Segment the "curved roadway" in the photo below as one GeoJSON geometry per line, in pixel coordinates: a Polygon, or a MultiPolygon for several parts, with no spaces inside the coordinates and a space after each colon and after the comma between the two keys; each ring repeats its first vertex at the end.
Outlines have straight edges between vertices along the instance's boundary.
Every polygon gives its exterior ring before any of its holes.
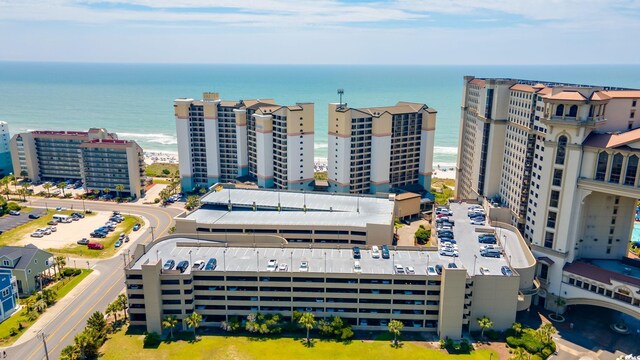
{"type": "MultiPolygon", "coordinates": [[[[73,343],[74,336],[85,328],[86,319],[94,312],[99,311],[104,312],[108,304],[112,302],[124,288],[123,259],[120,252],[117,256],[97,262],[92,268],[99,273],[99,277],[79,294],[69,306],[60,310],[54,319],[44,326],[44,330],[50,359],[58,359],[62,348],[73,343]]],[[[154,234],[156,238],[166,235],[173,223],[173,217],[181,213],[182,209],[175,207],[160,208],[162,207],[130,204],[119,204],[99,202],[85,201],[84,206],[89,209],[97,211],[111,211],[115,210],[145,217],[154,229],[154,234]]],[[[4,349],[8,359],[33,360],[46,358],[42,338],[38,336],[24,342],[4,349]]],[[[82,201],[75,200],[49,199],[31,198],[31,206],[54,208],[60,206],[69,208],[82,209],[83,205],[82,201]]],[[[149,228],[135,243],[145,243],[151,241],[152,235],[149,228]]],[[[23,336],[29,336],[26,332],[23,336]]]]}

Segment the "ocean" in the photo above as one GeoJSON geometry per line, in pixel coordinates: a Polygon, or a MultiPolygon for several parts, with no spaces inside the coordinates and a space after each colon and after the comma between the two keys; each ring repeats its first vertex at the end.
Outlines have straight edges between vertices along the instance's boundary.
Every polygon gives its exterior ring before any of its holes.
{"type": "Polygon", "coordinates": [[[265,65],[92,64],[74,63],[28,63],[0,62],[0,120],[8,121],[11,134],[34,129],[47,130],[85,130],[91,127],[104,127],[125,139],[136,140],[147,151],[177,152],[172,100],[181,97],[201,98],[202,92],[208,91],[219,92],[222,98],[227,100],[259,98],[273,98],[281,105],[290,105],[296,102],[315,102],[315,157],[327,157],[327,103],[338,102],[337,88],[344,89],[344,101],[353,107],[394,105],[398,100],[425,103],[438,111],[436,130],[434,162],[453,166],[456,160],[463,76],[523,78],[527,79],[640,88],[640,65],[520,66],[443,66],[265,65]]]}

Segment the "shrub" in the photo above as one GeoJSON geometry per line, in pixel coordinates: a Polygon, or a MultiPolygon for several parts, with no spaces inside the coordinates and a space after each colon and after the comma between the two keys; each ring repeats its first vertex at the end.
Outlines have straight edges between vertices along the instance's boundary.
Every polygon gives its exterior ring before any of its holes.
{"type": "Polygon", "coordinates": [[[420,227],[415,233],[415,238],[419,245],[420,244],[425,244],[427,243],[429,239],[431,234],[430,230],[425,229],[423,225],[420,225],[420,227]]]}
{"type": "Polygon", "coordinates": [[[10,336],[14,336],[18,334],[18,329],[17,329],[14,327],[9,330],[9,334],[10,336]]]}
{"type": "Polygon", "coordinates": [[[64,268],[62,272],[62,276],[67,277],[76,276],[80,275],[82,271],[80,269],[72,268],[64,268]]]}
{"type": "Polygon", "coordinates": [[[15,211],[19,211],[21,208],[21,206],[14,202],[8,202],[6,206],[6,210],[9,211],[13,210],[15,211]]]}
{"type": "Polygon", "coordinates": [[[500,332],[493,330],[490,329],[490,330],[485,331],[485,334],[488,339],[492,341],[500,340],[501,336],[500,332]]]}
{"type": "Polygon", "coordinates": [[[158,333],[152,332],[146,334],[143,343],[144,347],[155,347],[159,345],[161,340],[160,336],[158,333]]]}
{"type": "Polygon", "coordinates": [[[154,204],[155,202],[156,204],[160,202],[160,198],[155,198],[154,200],[154,204]]]}

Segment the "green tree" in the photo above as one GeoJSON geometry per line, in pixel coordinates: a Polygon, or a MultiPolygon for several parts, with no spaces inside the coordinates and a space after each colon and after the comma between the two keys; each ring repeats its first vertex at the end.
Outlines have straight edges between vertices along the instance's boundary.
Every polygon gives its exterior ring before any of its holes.
{"type": "Polygon", "coordinates": [[[178,318],[172,315],[169,315],[164,318],[162,322],[162,326],[165,328],[169,328],[170,330],[170,337],[173,338],[173,329],[177,326],[178,322],[178,318]]]}
{"type": "Polygon", "coordinates": [[[57,184],[57,188],[61,189],[63,194],[64,197],[65,195],[65,188],[67,185],[67,183],[65,182],[61,182],[57,184]]]}
{"type": "Polygon", "coordinates": [[[554,326],[550,323],[545,323],[537,330],[538,336],[543,346],[544,345],[548,345],[550,344],[552,340],[552,336],[557,332],[554,326]]]}
{"type": "Polygon", "coordinates": [[[200,204],[200,199],[198,196],[194,195],[190,196],[189,196],[186,201],[186,207],[189,211],[190,210],[197,208],[200,204]]]}
{"type": "Polygon", "coordinates": [[[97,350],[99,346],[98,342],[99,341],[99,335],[92,329],[88,328],[78,334],[74,338],[74,342],[75,346],[79,349],[80,355],[80,359],[92,358],[97,354],[97,350]]]}
{"type": "Polygon", "coordinates": [[[37,299],[34,305],[34,308],[37,312],[42,313],[45,311],[48,306],[48,305],[44,299],[39,299],[38,301],[37,299]]]}
{"type": "Polygon", "coordinates": [[[110,194],[111,190],[110,188],[106,187],[103,189],[103,192],[105,195],[110,194]]]}
{"type": "Polygon", "coordinates": [[[43,184],[43,188],[47,191],[48,196],[50,196],[50,189],[53,185],[51,183],[47,182],[43,184]]]}
{"type": "Polygon", "coordinates": [[[423,225],[420,225],[420,226],[415,233],[415,239],[418,244],[425,244],[428,242],[431,235],[431,231],[426,229],[423,225]]]}
{"type": "Polygon", "coordinates": [[[122,310],[124,313],[124,318],[125,322],[127,321],[127,317],[128,301],[127,296],[124,294],[119,294],[116,300],[120,310],[122,310]]]}
{"type": "Polygon", "coordinates": [[[517,347],[517,348],[513,350],[513,356],[509,359],[516,360],[528,360],[529,356],[528,352],[523,348],[521,347],[517,347]]]}
{"type": "Polygon", "coordinates": [[[125,190],[125,186],[121,184],[117,184],[115,187],[115,189],[117,192],[117,197],[120,197],[121,193],[121,191],[123,191],[125,190]]]}
{"type": "Polygon", "coordinates": [[[20,191],[23,196],[23,200],[26,201],[26,195],[28,194],[28,190],[30,186],[28,183],[24,182],[21,185],[21,189],[20,191]]]}
{"type": "Polygon", "coordinates": [[[26,180],[28,176],[28,172],[26,170],[23,170],[20,172],[20,176],[24,179],[22,180],[26,180]]]}
{"type": "Polygon", "coordinates": [[[80,352],[78,348],[78,347],[73,344],[65,347],[61,350],[60,359],[61,360],[79,360],[80,358],[80,352]]]}
{"type": "Polygon", "coordinates": [[[36,295],[36,299],[39,300],[43,300],[46,304],[48,306],[52,305],[55,302],[57,294],[55,290],[46,288],[36,295]]]}
{"type": "Polygon", "coordinates": [[[516,335],[519,336],[522,332],[523,328],[521,323],[515,322],[514,322],[511,327],[516,335]]]}
{"type": "Polygon", "coordinates": [[[11,181],[11,180],[10,176],[6,176],[1,179],[0,180],[0,184],[5,186],[6,192],[7,193],[9,193],[9,185],[11,181]]]}
{"type": "Polygon", "coordinates": [[[97,335],[103,340],[106,338],[107,328],[107,324],[103,314],[99,311],[95,311],[90,317],[87,321],[87,328],[94,330],[97,335]]]}
{"type": "Polygon", "coordinates": [[[196,330],[200,325],[202,321],[202,316],[196,312],[195,311],[185,318],[185,322],[189,328],[193,328],[194,338],[196,338],[196,330]]]}
{"type": "Polygon", "coordinates": [[[298,321],[299,324],[306,329],[306,335],[307,345],[311,344],[310,343],[310,330],[316,325],[316,321],[314,315],[310,312],[304,312],[306,313],[302,313],[298,321]]]}
{"type": "Polygon", "coordinates": [[[332,325],[330,321],[325,319],[320,319],[322,320],[318,321],[317,327],[321,334],[325,336],[330,336],[334,334],[334,330],[332,325]]]}
{"type": "Polygon", "coordinates": [[[117,314],[119,310],[118,306],[114,301],[107,306],[105,313],[108,315],[113,315],[114,317],[114,323],[118,321],[117,314]]]}
{"type": "Polygon", "coordinates": [[[389,332],[393,333],[394,335],[394,346],[398,347],[398,341],[397,339],[401,332],[404,327],[404,325],[401,321],[395,320],[391,320],[388,325],[389,332]]]}
{"type": "Polygon", "coordinates": [[[487,329],[491,328],[493,325],[493,323],[488,317],[484,316],[482,318],[478,318],[477,321],[481,329],[481,338],[484,338],[484,331],[487,329]]]}
{"type": "Polygon", "coordinates": [[[66,265],[66,260],[64,256],[56,256],[54,260],[55,260],[55,262],[54,266],[57,266],[58,268],[58,273],[61,277],[62,276],[62,272],[66,265]]]}

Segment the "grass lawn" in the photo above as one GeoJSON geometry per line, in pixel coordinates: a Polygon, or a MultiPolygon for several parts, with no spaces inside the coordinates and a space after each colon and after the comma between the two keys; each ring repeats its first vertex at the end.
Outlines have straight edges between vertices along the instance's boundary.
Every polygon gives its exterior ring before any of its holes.
{"type": "Polygon", "coordinates": [[[172,183],[171,181],[167,179],[163,179],[155,178],[154,180],[153,178],[153,183],[156,184],[167,184],[167,185],[172,183]]]}
{"type": "MultiPolygon", "coordinates": [[[[16,314],[15,314],[0,324],[0,346],[8,346],[14,343],[19,337],[23,333],[38,320],[30,321],[26,318],[26,309],[22,309],[16,314]],[[10,336],[10,332],[12,328],[18,330],[16,336],[10,336]],[[19,330],[19,324],[22,323],[23,328],[19,330]]],[[[48,287],[57,291],[56,301],[61,299],[66,295],[85,278],[94,270],[88,269],[83,269],[81,274],[70,279],[66,278],[48,287]]],[[[24,302],[28,299],[22,299],[21,302],[24,302]]]]}
{"type": "Polygon", "coordinates": [[[89,240],[102,243],[105,246],[103,250],[89,250],[86,245],[73,244],[61,249],[46,249],[56,255],[71,256],[78,256],[88,258],[107,258],[112,256],[121,248],[115,248],[114,244],[118,239],[120,233],[130,234],[134,225],[137,223],[144,225],[143,220],[138,217],[129,215],[124,215],[125,219],[119,224],[114,231],[110,232],[108,236],[102,239],[96,238],[92,238],[89,240]]]}
{"type": "MultiPolygon", "coordinates": [[[[116,359],[129,359],[133,353],[137,359],[220,359],[241,360],[258,359],[271,360],[294,359],[315,360],[342,359],[346,360],[395,359],[393,360],[440,359],[481,360],[490,359],[491,352],[486,350],[478,350],[469,355],[449,355],[438,350],[428,349],[426,343],[410,342],[402,342],[399,349],[392,348],[389,341],[367,341],[355,340],[348,344],[332,341],[314,340],[313,346],[309,348],[303,345],[304,339],[282,338],[273,339],[260,337],[252,338],[241,336],[201,336],[197,342],[180,340],[167,343],[161,343],[158,348],[143,348],[143,335],[125,335],[125,328],[110,336],[110,338],[100,350],[103,355],[101,359],[109,360],[116,359]]],[[[493,359],[498,360],[497,354],[493,353],[493,359]]]]}
{"type": "Polygon", "coordinates": [[[145,171],[145,176],[158,177],[166,177],[174,175],[179,169],[178,164],[166,163],[155,163],[146,166],[145,171]],[[169,171],[169,175],[162,171],[165,169],[169,171]]]}
{"type": "MultiPolygon", "coordinates": [[[[31,220],[24,224],[0,234],[0,246],[4,246],[11,245],[21,239],[26,235],[31,233],[38,228],[43,228],[48,226],[47,223],[52,220],[52,216],[55,214],[62,214],[69,215],[78,210],[68,210],[60,212],[53,210],[49,210],[44,212],[42,216],[38,219],[31,220]]],[[[33,209],[25,208],[29,210],[20,210],[22,211],[29,212],[33,209]]],[[[87,214],[87,216],[92,216],[96,214],[87,214]]]]}
{"type": "Polygon", "coordinates": [[[435,197],[436,203],[444,205],[444,204],[448,204],[449,199],[455,195],[454,190],[451,188],[455,187],[455,180],[451,179],[445,179],[435,178],[432,179],[431,190],[435,197]]]}

